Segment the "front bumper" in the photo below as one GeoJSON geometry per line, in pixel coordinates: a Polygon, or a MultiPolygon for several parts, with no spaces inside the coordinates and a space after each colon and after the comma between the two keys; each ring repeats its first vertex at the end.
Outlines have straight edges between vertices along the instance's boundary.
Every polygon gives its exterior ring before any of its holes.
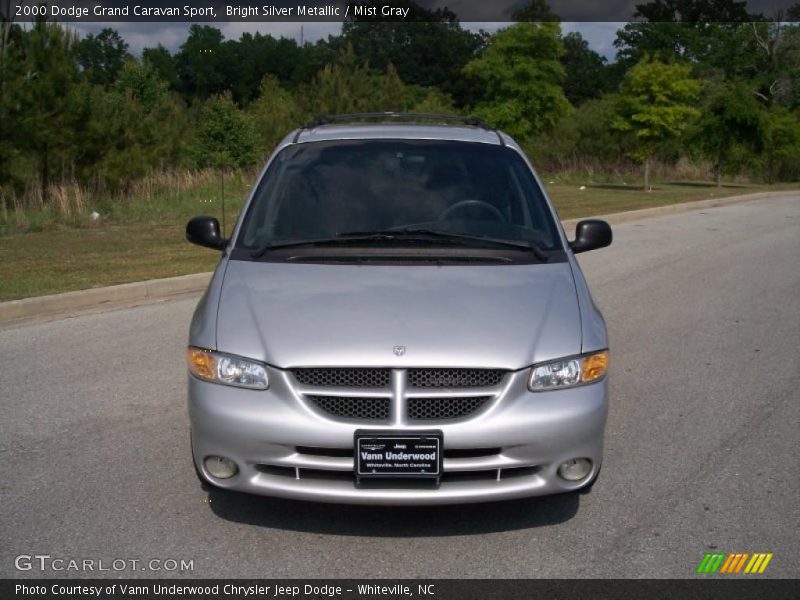
{"type": "Polygon", "coordinates": [[[459,422],[427,422],[423,424],[376,425],[366,422],[333,420],[312,409],[294,389],[288,373],[271,368],[269,390],[252,391],[205,382],[190,376],[188,396],[193,451],[198,471],[216,487],[263,495],[323,502],[360,504],[417,505],[480,502],[560,493],[576,490],[590,482],[600,468],[608,402],[608,378],[596,383],[565,390],[531,393],[526,388],[527,370],[511,374],[495,401],[477,416],[459,422]],[[443,432],[445,454],[442,481],[437,488],[424,481],[369,482],[356,488],[352,452],[354,431],[363,428],[410,432],[435,429],[443,432]],[[592,460],[592,471],[582,481],[570,482],[557,476],[558,465],[578,456],[592,460]],[[224,456],[235,462],[240,470],[232,478],[221,480],[209,476],[202,463],[205,456],[224,456]]]}

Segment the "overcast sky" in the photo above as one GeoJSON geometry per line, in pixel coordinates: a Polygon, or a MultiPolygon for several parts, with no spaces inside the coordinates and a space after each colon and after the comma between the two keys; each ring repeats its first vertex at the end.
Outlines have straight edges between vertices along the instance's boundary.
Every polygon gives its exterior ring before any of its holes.
{"type": "MultiPolygon", "coordinates": [[[[153,47],[160,43],[172,51],[176,50],[186,39],[189,23],[120,22],[116,23],[73,23],[69,25],[82,34],[98,32],[105,27],[111,27],[119,31],[129,45],[131,52],[139,56],[144,47],[153,47]]],[[[614,59],[615,51],[613,43],[617,31],[623,23],[599,22],[583,22],[579,23],[562,23],[563,32],[579,31],[593,49],[610,60],[614,59]]],[[[270,34],[275,37],[287,37],[300,41],[301,23],[297,22],[218,22],[207,24],[219,28],[227,39],[238,39],[242,33],[259,31],[263,34],[270,34]]],[[[339,32],[341,28],[341,23],[325,22],[303,22],[302,27],[305,41],[313,42],[339,32]]],[[[461,23],[464,27],[475,30],[482,29],[493,32],[509,23],[480,22],[478,23],[461,23]]]]}

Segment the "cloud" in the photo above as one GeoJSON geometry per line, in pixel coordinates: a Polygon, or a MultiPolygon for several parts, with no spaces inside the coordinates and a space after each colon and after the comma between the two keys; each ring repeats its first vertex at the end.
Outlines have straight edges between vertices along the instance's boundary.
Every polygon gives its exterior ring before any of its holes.
{"type": "MultiPolygon", "coordinates": [[[[187,38],[190,22],[133,22],[129,21],[109,23],[71,23],[65,25],[74,29],[81,35],[96,34],[104,28],[109,27],[117,30],[129,45],[130,51],[138,57],[144,48],[161,44],[174,53],[187,38]]],[[[239,39],[244,32],[268,34],[278,38],[283,37],[301,41],[301,25],[303,41],[312,43],[340,33],[342,23],[334,22],[283,22],[218,22],[206,24],[220,29],[226,39],[239,39]]],[[[613,43],[617,31],[624,23],[562,23],[563,32],[579,31],[594,50],[612,60],[615,54],[613,43]]],[[[483,30],[492,33],[511,24],[510,22],[485,21],[463,22],[462,26],[473,31],[483,30]]]]}
{"type": "Polygon", "coordinates": [[[277,38],[284,37],[294,39],[299,42],[302,34],[304,40],[312,43],[329,36],[338,34],[341,30],[341,23],[331,22],[219,22],[199,23],[177,22],[130,22],[78,23],[65,23],[64,25],[76,31],[82,36],[89,34],[96,34],[106,27],[117,30],[127,43],[132,54],[139,56],[145,47],[155,47],[159,43],[174,53],[186,39],[191,24],[208,25],[220,29],[226,39],[239,39],[244,32],[268,34],[277,38]]]}

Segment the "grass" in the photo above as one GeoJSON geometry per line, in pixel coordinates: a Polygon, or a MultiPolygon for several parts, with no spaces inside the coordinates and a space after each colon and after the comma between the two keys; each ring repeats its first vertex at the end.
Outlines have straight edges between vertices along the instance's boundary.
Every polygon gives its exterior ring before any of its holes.
{"type": "MultiPolygon", "coordinates": [[[[219,257],[218,253],[189,244],[184,238],[185,222],[193,215],[208,214],[220,217],[221,212],[219,184],[206,182],[174,194],[155,193],[132,201],[97,208],[104,215],[93,225],[87,218],[74,220],[71,227],[59,225],[44,212],[28,219],[37,225],[28,231],[8,233],[0,237],[0,301],[193,273],[212,270],[219,257]]],[[[617,183],[582,183],[577,178],[566,182],[544,177],[545,183],[562,219],[566,219],[763,191],[797,189],[797,184],[770,186],[743,184],[727,185],[720,188],[705,182],[671,182],[655,184],[652,192],[645,192],[639,187],[617,183]]],[[[226,182],[226,211],[229,230],[248,190],[252,177],[237,175],[226,182]]]]}

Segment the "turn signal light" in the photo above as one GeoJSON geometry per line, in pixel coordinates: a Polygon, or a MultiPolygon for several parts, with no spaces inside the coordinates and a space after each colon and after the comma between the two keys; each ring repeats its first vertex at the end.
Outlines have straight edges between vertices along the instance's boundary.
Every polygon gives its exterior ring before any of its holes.
{"type": "Polygon", "coordinates": [[[584,360],[581,368],[582,372],[582,382],[590,382],[601,378],[607,373],[609,365],[609,351],[606,350],[601,352],[587,356],[584,360]]]}
{"type": "Polygon", "coordinates": [[[216,376],[216,363],[214,355],[211,352],[192,347],[189,347],[187,351],[187,361],[189,369],[194,375],[202,379],[210,380],[214,380],[216,376]]]}

